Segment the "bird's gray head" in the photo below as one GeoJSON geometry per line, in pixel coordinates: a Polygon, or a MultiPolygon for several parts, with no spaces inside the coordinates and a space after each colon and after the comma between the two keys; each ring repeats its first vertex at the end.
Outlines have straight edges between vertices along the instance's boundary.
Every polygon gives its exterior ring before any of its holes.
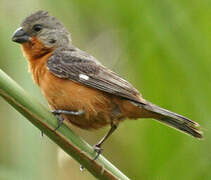
{"type": "Polygon", "coordinates": [[[71,43],[71,38],[69,33],[60,21],[54,17],[50,16],[48,12],[40,10],[36,12],[25,18],[21,24],[21,27],[16,30],[12,38],[13,41],[21,44],[29,42],[33,39],[31,38],[37,38],[45,47],[50,48],[54,48],[64,46],[66,46],[71,43]]]}

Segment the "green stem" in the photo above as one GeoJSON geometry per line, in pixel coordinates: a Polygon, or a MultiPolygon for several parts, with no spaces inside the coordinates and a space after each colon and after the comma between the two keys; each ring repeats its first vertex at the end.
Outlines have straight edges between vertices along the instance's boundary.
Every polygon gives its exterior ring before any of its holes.
{"type": "Polygon", "coordinates": [[[99,156],[97,160],[93,161],[93,159],[96,155],[96,153],[92,147],[79,137],[72,132],[67,126],[63,125],[58,129],[60,130],[54,131],[54,130],[57,125],[57,120],[55,116],[47,109],[43,105],[36,101],[36,99],[27,94],[20,86],[9,77],[0,69],[0,95],[11,105],[24,116],[33,124],[38,128],[66,152],[83,166],[92,174],[98,179],[107,180],[111,180],[109,179],[115,180],[119,179],[124,180],[130,179],[127,177],[107,160],[101,155],[99,156]]]}

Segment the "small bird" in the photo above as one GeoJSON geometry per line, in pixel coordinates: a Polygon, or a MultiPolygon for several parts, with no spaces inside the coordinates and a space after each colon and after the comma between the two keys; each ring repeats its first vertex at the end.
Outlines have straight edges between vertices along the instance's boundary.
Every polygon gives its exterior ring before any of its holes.
{"type": "Polygon", "coordinates": [[[48,12],[40,10],[32,14],[24,19],[20,26],[15,32],[12,38],[13,41],[21,44],[23,53],[29,63],[29,69],[36,84],[40,87],[43,94],[47,100],[53,114],[57,115],[58,123],[57,129],[61,126],[64,120],[86,130],[97,129],[109,125],[111,126],[108,132],[94,147],[96,151],[100,154],[102,145],[105,141],[115,130],[120,122],[127,119],[152,118],[179,130],[196,138],[202,138],[202,133],[199,124],[183,116],[157,106],[144,99],[137,89],[124,79],[101,64],[97,59],[85,52],[75,47],[72,43],[70,34],[58,19],[49,15],[48,12]]]}

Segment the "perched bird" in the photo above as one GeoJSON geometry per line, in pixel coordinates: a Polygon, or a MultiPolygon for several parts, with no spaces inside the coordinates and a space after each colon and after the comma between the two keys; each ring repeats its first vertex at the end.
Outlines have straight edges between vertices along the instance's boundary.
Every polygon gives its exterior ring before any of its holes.
{"type": "Polygon", "coordinates": [[[197,138],[202,138],[202,134],[197,123],[185,117],[157,106],[144,99],[137,89],[136,89],[128,82],[116,74],[99,63],[97,59],[85,52],[73,46],[70,34],[66,29],[61,22],[44,11],[38,11],[24,19],[20,27],[15,32],[12,38],[13,41],[21,44],[22,50],[29,63],[29,68],[33,76],[34,81],[41,89],[43,94],[47,100],[52,111],[58,118],[58,129],[64,120],[77,126],[83,129],[97,129],[108,125],[112,126],[109,131],[94,147],[97,152],[101,154],[101,146],[117,127],[120,122],[126,119],[152,118],[197,138]]]}

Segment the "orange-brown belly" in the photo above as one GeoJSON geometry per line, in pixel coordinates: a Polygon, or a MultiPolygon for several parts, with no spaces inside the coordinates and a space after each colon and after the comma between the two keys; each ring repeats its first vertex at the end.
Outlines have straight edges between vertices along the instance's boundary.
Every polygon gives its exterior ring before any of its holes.
{"type": "Polygon", "coordinates": [[[47,72],[40,84],[41,89],[47,100],[52,110],[58,109],[74,111],[85,110],[84,115],[77,116],[69,115],[63,115],[64,118],[74,124],[82,128],[87,129],[93,128],[93,129],[101,127],[111,123],[111,117],[112,111],[116,108],[108,94],[102,92],[98,90],[84,86],[78,83],[68,80],[58,78],[49,72],[47,72]]]}
{"type": "Polygon", "coordinates": [[[136,118],[144,116],[144,112],[142,112],[140,108],[131,103],[131,102],[109,94],[96,89],[85,86],[70,80],[62,79],[55,76],[48,71],[43,77],[40,81],[40,85],[41,89],[47,100],[51,109],[53,110],[57,109],[75,111],[81,110],[85,110],[85,114],[77,116],[73,115],[63,115],[64,119],[81,128],[86,129],[96,129],[104,126],[109,124],[113,121],[118,121],[122,120],[126,118],[136,118]]]}

